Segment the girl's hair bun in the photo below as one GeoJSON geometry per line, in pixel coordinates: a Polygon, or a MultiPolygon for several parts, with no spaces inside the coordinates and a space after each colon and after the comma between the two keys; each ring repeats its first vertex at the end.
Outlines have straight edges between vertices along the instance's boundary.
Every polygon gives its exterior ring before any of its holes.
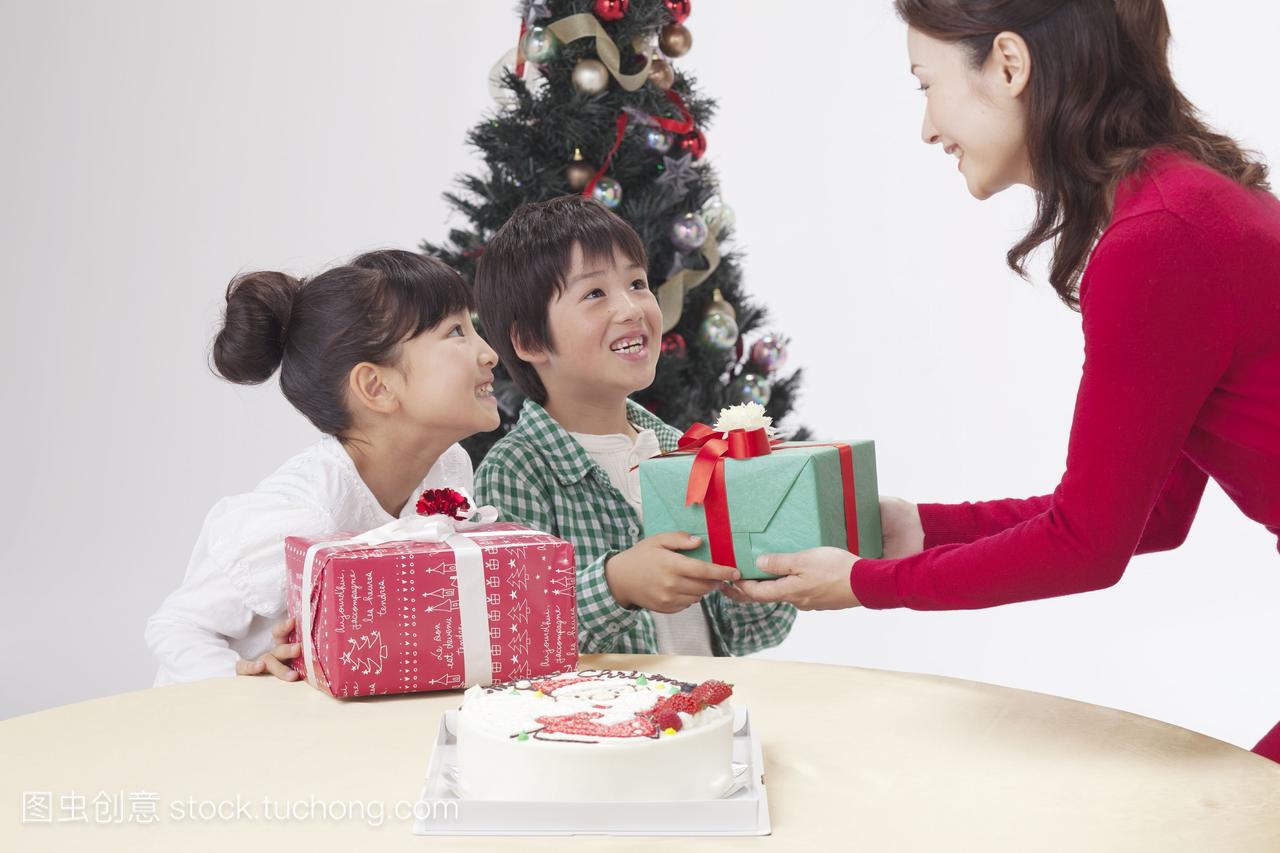
{"type": "Polygon", "coordinates": [[[303,283],[282,272],[260,271],[245,274],[233,279],[227,289],[224,322],[213,343],[213,361],[217,373],[229,381],[244,384],[256,384],[266,381],[281,364],[294,301],[303,283]]]}

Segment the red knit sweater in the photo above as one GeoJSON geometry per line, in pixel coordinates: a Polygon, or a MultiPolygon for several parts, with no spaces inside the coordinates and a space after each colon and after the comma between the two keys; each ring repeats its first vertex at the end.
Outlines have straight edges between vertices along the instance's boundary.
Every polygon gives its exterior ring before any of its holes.
{"type": "Polygon", "coordinates": [[[1165,151],[1149,156],[1146,169],[1123,183],[1117,193],[1113,218],[1094,249],[1080,286],[1085,355],[1063,478],[1052,495],[971,503],[919,505],[926,551],[904,559],[858,559],[851,572],[851,588],[864,607],[906,607],[923,610],[978,608],[1100,589],[1116,584],[1133,554],[1172,549],[1184,540],[1211,475],[1244,513],[1280,537],[1280,202],[1272,194],[1246,189],[1186,156],[1165,151]]]}

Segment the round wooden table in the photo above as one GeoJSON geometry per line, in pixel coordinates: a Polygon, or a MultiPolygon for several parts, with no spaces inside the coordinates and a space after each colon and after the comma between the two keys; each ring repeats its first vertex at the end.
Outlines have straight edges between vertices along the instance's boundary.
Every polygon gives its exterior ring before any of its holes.
{"type": "Polygon", "coordinates": [[[744,659],[585,655],[581,668],[641,669],[695,681],[716,677],[735,683],[735,702],[747,705],[762,741],[773,835],[759,838],[423,838],[412,835],[408,810],[418,798],[441,712],[460,704],[459,692],[339,702],[304,685],[263,678],[218,679],[106,697],[0,722],[0,767],[7,817],[0,819],[0,850],[148,850],[325,850],[530,849],[739,849],[744,846],[859,851],[1217,851],[1276,853],[1280,848],[1280,766],[1236,747],[1161,722],[1060,698],[939,677],[833,666],[744,659]]]}

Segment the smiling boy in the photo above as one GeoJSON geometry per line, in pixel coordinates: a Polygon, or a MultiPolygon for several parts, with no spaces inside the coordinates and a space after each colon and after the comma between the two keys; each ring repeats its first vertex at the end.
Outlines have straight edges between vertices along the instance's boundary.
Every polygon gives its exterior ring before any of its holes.
{"type": "Polygon", "coordinates": [[[640,238],[626,222],[596,202],[576,195],[521,206],[487,244],[476,273],[476,296],[483,329],[515,382],[527,397],[518,422],[488,453],[476,473],[477,498],[500,508],[505,518],[560,536],[574,543],[578,557],[579,642],[583,652],[742,655],[776,645],[786,637],[796,616],[792,605],[733,602],[722,593],[722,585],[738,578],[738,572],[682,555],[700,542],[687,533],[665,533],[642,540],[638,462],[676,448],[680,433],[628,398],[653,383],[660,346],[662,315],[647,278],[647,258],[640,238]]]}

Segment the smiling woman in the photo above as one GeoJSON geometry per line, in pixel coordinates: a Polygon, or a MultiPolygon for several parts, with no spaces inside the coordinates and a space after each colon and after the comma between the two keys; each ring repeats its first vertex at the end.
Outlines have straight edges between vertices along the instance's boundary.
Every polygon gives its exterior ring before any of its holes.
{"type": "MultiPolygon", "coordinates": [[[[742,600],[788,601],[809,609],[856,606],[929,610],[980,608],[1101,589],[1118,583],[1133,555],[1176,548],[1187,535],[1209,477],[1215,478],[1244,514],[1280,537],[1280,202],[1267,191],[1267,169],[1230,139],[1207,128],[1173,82],[1166,56],[1170,30],[1161,0],[897,0],[895,7],[907,25],[911,67],[927,97],[922,139],[956,156],[971,193],[982,200],[1018,183],[1035,189],[1038,212],[1029,232],[1008,252],[1008,264],[1019,273],[1029,252],[1051,241],[1050,282],[1061,299],[1082,313],[1086,355],[1062,480],[1048,496],[947,505],[884,500],[885,559],[866,559],[832,548],[763,557],[759,567],[783,578],[739,585],[742,600]]],[[[1280,761],[1280,725],[1256,749],[1280,761]]]]}
{"type": "Polygon", "coordinates": [[[969,57],[946,43],[912,28],[908,32],[908,50],[912,61],[911,71],[920,81],[919,89],[928,98],[921,135],[926,144],[941,144],[948,155],[955,156],[972,195],[983,200],[1015,184],[1033,185],[1020,98],[1030,76],[1029,52],[1025,41],[1015,33],[1001,33],[988,57],[975,70],[969,57]]]}
{"type": "Polygon", "coordinates": [[[895,7],[908,26],[908,52],[927,99],[923,136],[928,144],[942,144],[959,157],[971,193],[982,200],[1020,182],[1037,190],[1037,216],[1028,234],[1007,254],[1011,268],[1025,276],[1024,259],[1045,241],[1055,241],[1049,281],[1064,301],[1075,307],[1079,280],[1094,241],[1109,220],[1116,183],[1139,167],[1146,153],[1157,145],[1181,151],[1245,187],[1267,188],[1267,167],[1245,153],[1235,141],[1206,127],[1174,81],[1166,58],[1171,29],[1162,0],[1045,0],[946,2],[935,0],[896,0],[895,7]]]}

